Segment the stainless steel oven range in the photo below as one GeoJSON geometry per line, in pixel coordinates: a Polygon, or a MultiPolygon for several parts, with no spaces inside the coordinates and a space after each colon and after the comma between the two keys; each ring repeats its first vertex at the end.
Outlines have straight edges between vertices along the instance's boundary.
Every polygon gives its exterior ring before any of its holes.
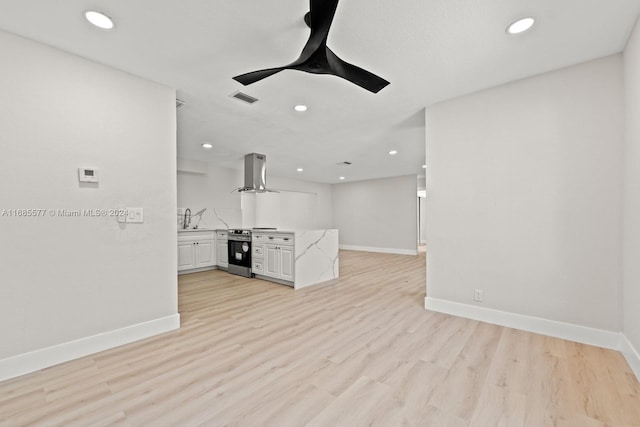
{"type": "Polygon", "coordinates": [[[251,268],[252,270],[251,251],[251,230],[241,229],[232,229],[228,231],[228,243],[227,247],[228,251],[228,272],[234,274],[246,277],[252,277],[251,268]]]}

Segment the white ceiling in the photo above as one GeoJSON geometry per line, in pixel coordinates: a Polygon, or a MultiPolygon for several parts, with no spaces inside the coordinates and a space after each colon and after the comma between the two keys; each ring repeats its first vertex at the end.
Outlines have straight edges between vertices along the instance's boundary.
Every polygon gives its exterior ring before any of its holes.
{"type": "Polygon", "coordinates": [[[327,43],[338,56],[392,82],[376,95],[339,78],[287,70],[244,88],[231,77],[254,70],[288,64],[299,56],[310,32],[302,20],[309,7],[308,0],[62,0],[0,0],[0,28],[176,88],[179,97],[188,103],[178,110],[178,157],[209,161],[223,167],[240,168],[244,154],[255,152],[267,154],[269,174],[334,184],[342,174],[348,181],[409,174],[421,174],[425,151],[423,108],[429,104],[496,85],[622,51],[640,10],[639,0],[407,0],[395,3],[389,0],[341,0],[327,43]],[[94,29],[83,19],[83,10],[100,9],[115,19],[117,27],[113,32],[94,29]],[[517,18],[529,15],[538,19],[533,31],[517,36],[505,35],[505,27],[517,18]],[[239,89],[261,101],[250,106],[228,96],[239,89]],[[310,106],[306,113],[296,113],[292,107],[299,102],[310,106]],[[207,141],[215,147],[207,152],[200,145],[207,141]],[[352,166],[337,166],[341,161],[352,161],[352,166]],[[399,150],[397,156],[388,156],[389,149],[399,150]]]}

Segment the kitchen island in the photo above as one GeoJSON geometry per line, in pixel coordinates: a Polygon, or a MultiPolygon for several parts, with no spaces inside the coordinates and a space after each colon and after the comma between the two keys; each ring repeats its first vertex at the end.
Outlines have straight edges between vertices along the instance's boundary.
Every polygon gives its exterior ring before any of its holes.
{"type": "Polygon", "coordinates": [[[252,272],[258,278],[291,286],[297,289],[334,279],[339,278],[338,233],[338,229],[322,229],[320,230],[304,230],[284,231],[280,230],[260,231],[254,231],[252,235],[252,272]]]}
{"type": "MultiPolygon", "coordinates": [[[[338,229],[322,229],[320,230],[299,230],[287,231],[277,230],[253,231],[251,239],[251,273],[258,278],[290,286],[297,289],[334,279],[339,278],[338,239],[338,229]]],[[[178,275],[216,269],[227,270],[229,264],[228,253],[228,231],[217,229],[180,229],[178,233],[178,275]]]]}

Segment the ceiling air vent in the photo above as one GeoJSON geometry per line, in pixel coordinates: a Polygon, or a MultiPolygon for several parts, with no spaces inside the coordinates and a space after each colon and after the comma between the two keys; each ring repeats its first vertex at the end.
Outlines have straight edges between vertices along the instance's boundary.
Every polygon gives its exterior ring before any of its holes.
{"type": "Polygon", "coordinates": [[[230,96],[237,99],[247,103],[252,104],[259,100],[258,99],[239,91],[237,91],[230,95],[230,96]]]}

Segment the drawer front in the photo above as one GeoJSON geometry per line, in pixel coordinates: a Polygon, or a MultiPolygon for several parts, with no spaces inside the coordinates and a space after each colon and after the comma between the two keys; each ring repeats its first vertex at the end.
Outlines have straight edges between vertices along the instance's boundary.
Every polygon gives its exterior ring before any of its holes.
{"type": "Polygon", "coordinates": [[[217,234],[218,239],[222,239],[224,240],[228,239],[228,233],[226,232],[222,232],[218,231],[217,234]]]}
{"type": "Polygon", "coordinates": [[[258,246],[253,246],[253,256],[256,257],[262,258],[264,255],[264,249],[262,245],[258,246]]]}
{"type": "Polygon", "coordinates": [[[264,267],[263,262],[258,260],[254,260],[253,263],[252,267],[252,271],[253,273],[262,274],[264,273],[264,267]]]}
{"type": "Polygon", "coordinates": [[[197,232],[178,232],[178,242],[190,241],[214,240],[214,233],[210,231],[201,231],[197,232]]]}
{"type": "Polygon", "coordinates": [[[273,235],[267,237],[266,243],[282,245],[293,245],[294,243],[293,235],[273,235]]]}
{"type": "Polygon", "coordinates": [[[253,234],[251,239],[257,243],[263,243],[267,240],[265,235],[261,234],[253,234]]]}

